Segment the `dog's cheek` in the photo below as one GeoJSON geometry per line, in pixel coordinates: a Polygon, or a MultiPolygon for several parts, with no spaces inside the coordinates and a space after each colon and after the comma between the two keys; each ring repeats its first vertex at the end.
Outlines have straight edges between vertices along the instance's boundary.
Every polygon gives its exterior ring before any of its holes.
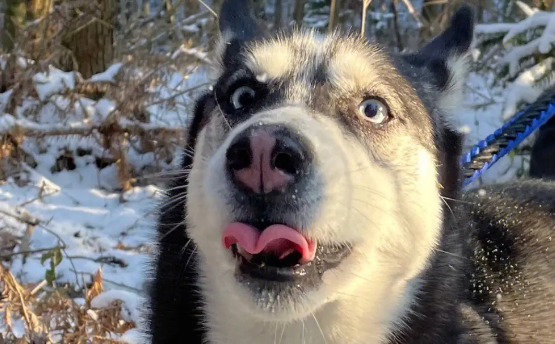
{"type": "Polygon", "coordinates": [[[422,270],[428,257],[438,241],[441,227],[441,217],[442,211],[435,155],[418,144],[417,138],[405,137],[396,139],[396,163],[392,165],[395,169],[397,193],[397,214],[401,224],[393,231],[389,232],[386,241],[390,251],[394,253],[402,270],[401,274],[408,278],[414,277],[422,270]]]}
{"type": "MultiPolygon", "coordinates": [[[[350,242],[358,246],[373,242],[373,238],[380,229],[389,227],[389,217],[393,216],[393,199],[394,182],[388,174],[387,170],[375,162],[365,147],[357,138],[347,137],[337,124],[327,122],[322,130],[322,139],[313,144],[318,150],[318,168],[321,172],[325,183],[322,209],[318,221],[321,225],[316,226],[323,237],[339,242],[350,242]]],[[[314,136],[319,137],[317,132],[314,136]]]]}
{"type": "Polygon", "coordinates": [[[213,167],[225,134],[220,121],[216,118],[212,118],[201,131],[198,136],[193,165],[189,177],[189,182],[187,202],[187,223],[190,236],[198,246],[201,253],[210,253],[211,257],[221,261],[227,261],[223,255],[225,253],[220,244],[220,237],[225,220],[221,216],[228,213],[221,202],[215,201],[221,192],[215,187],[224,185],[220,169],[213,167]],[[218,182],[213,182],[214,178],[218,182]]]}

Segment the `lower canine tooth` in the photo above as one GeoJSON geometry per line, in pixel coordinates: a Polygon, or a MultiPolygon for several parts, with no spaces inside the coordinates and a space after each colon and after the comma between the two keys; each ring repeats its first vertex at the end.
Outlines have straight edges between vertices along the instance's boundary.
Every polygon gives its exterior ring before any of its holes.
{"type": "Polygon", "coordinates": [[[250,261],[252,258],[252,254],[251,254],[247,252],[238,244],[237,245],[237,250],[238,254],[245,258],[246,259],[250,261]]]}

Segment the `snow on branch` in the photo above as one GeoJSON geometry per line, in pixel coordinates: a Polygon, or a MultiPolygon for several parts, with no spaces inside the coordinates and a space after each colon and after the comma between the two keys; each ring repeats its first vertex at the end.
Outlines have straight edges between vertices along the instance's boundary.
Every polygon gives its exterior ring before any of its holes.
{"type": "Polygon", "coordinates": [[[545,30],[540,38],[539,51],[543,54],[547,54],[552,48],[555,41],[555,13],[553,13],[550,18],[549,22],[546,26],[545,30]]]}
{"type": "Polygon", "coordinates": [[[519,76],[512,84],[509,88],[507,94],[504,108],[503,119],[507,119],[514,115],[516,112],[520,103],[532,103],[547,89],[555,86],[555,78],[551,78],[550,74],[555,72],[555,60],[553,57],[549,57],[521,74],[519,76]],[[542,80],[546,80],[546,82],[541,82],[542,80]]]}
{"type": "Polygon", "coordinates": [[[536,9],[532,9],[527,5],[519,1],[516,2],[528,17],[520,22],[516,23],[507,23],[481,24],[477,25],[475,32],[478,34],[485,34],[506,33],[502,43],[506,44],[517,35],[537,27],[546,26],[554,13],[542,11],[536,9]]]}
{"type": "Polygon", "coordinates": [[[540,36],[523,45],[513,47],[509,51],[499,62],[500,66],[509,65],[509,72],[512,77],[516,76],[520,68],[520,60],[538,53],[547,54],[552,50],[555,43],[555,12],[548,12],[530,8],[531,7],[519,1],[517,3],[521,9],[528,17],[517,23],[509,23],[487,24],[478,25],[476,31],[478,35],[482,34],[486,35],[495,34],[504,34],[503,41],[503,45],[508,45],[518,35],[540,27],[545,27],[540,36]]]}
{"type": "Polygon", "coordinates": [[[17,133],[26,137],[68,136],[70,135],[89,136],[96,132],[107,134],[114,134],[118,133],[131,134],[141,133],[142,134],[169,134],[173,136],[180,136],[184,134],[185,128],[159,126],[143,123],[139,123],[128,121],[122,121],[118,123],[108,123],[104,125],[100,124],[95,125],[93,124],[82,122],[66,124],[43,124],[35,123],[25,119],[16,119],[9,114],[5,114],[0,117],[0,135],[5,135],[17,133]]]}
{"type": "Polygon", "coordinates": [[[524,45],[512,48],[500,61],[500,65],[509,65],[509,72],[511,76],[515,76],[519,71],[520,61],[524,58],[531,55],[537,51],[540,45],[541,40],[538,38],[524,45]]]}

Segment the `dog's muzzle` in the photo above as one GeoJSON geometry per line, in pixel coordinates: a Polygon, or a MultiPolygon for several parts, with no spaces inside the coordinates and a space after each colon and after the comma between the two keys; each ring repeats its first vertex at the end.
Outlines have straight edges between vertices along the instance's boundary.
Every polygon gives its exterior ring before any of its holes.
{"type": "Polygon", "coordinates": [[[245,130],[236,137],[228,148],[226,156],[227,171],[230,179],[241,192],[252,197],[260,197],[274,192],[284,192],[307,175],[311,168],[313,154],[311,148],[306,139],[294,134],[292,130],[284,126],[276,125],[255,125],[245,130]]]}
{"type": "Polygon", "coordinates": [[[309,237],[311,230],[310,225],[321,204],[322,186],[315,160],[315,150],[308,138],[300,131],[283,124],[254,124],[238,133],[233,139],[226,152],[226,173],[231,196],[230,202],[234,211],[236,221],[225,228],[222,237],[222,243],[225,249],[230,249],[238,262],[237,272],[241,280],[260,280],[280,282],[305,281],[306,286],[314,286],[318,284],[322,273],[329,268],[334,267],[349,251],[347,245],[319,245],[316,239],[309,237]]]}

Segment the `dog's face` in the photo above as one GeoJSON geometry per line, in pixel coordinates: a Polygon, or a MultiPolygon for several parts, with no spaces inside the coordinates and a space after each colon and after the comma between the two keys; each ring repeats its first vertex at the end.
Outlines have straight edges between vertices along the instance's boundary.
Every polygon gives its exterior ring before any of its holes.
{"type": "Polygon", "coordinates": [[[223,41],[221,52],[221,74],[211,93],[199,101],[192,131],[194,156],[190,172],[186,209],[188,234],[197,246],[209,298],[226,299],[227,305],[265,319],[282,321],[303,318],[326,304],[364,292],[392,296],[374,307],[394,310],[408,284],[423,270],[440,237],[442,222],[442,185],[447,164],[455,170],[457,164],[442,158],[450,152],[444,136],[449,132],[442,120],[442,113],[458,89],[454,67],[468,47],[471,35],[471,19],[468,13],[460,13],[457,20],[465,25],[466,35],[450,29],[416,55],[394,57],[362,38],[341,35],[321,36],[313,32],[297,32],[266,39],[256,38],[253,18],[237,10],[227,1],[220,15],[223,41]]]}

